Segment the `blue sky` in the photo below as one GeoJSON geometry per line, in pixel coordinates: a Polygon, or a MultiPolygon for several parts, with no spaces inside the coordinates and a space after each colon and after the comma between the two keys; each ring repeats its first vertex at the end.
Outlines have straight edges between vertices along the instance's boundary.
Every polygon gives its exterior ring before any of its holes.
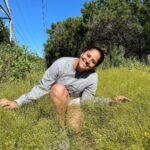
{"type": "MultiPolygon", "coordinates": [[[[35,52],[40,56],[43,56],[43,47],[44,41],[45,43],[47,39],[47,35],[45,30],[46,28],[50,28],[50,26],[52,22],[56,23],[56,22],[64,20],[69,17],[72,17],[81,16],[81,12],[80,11],[83,6],[84,2],[88,2],[91,0],[8,0],[11,12],[16,38],[20,46],[24,44],[28,46],[28,50],[35,52]]],[[[5,7],[4,2],[4,0],[0,0],[0,4],[4,7],[5,7]]],[[[0,17],[5,15],[0,10],[0,17]]],[[[4,22],[9,25],[8,21],[4,22]]]]}

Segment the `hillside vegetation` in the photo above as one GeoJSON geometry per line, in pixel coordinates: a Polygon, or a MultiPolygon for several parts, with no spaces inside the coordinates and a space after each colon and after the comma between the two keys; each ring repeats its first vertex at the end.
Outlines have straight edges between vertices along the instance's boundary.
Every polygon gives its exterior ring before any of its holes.
{"type": "Polygon", "coordinates": [[[43,96],[40,100],[26,104],[14,110],[7,110],[0,107],[0,150],[26,150],[30,149],[43,150],[125,150],[149,150],[150,146],[150,105],[149,101],[150,97],[150,24],[150,4],[148,0],[141,1],[139,0],[126,1],[114,0],[92,0],[84,4],[81,10],[82,16],[74,18],[70,17],[63,21],[59,21],[51,24],[51,28],[47,29],[48,38],[44,45],[44,53],[45,61],[34,53],[29,52],[26,46],[20,46],[13,42],[9,43],[9,30],[0,18],[0,99],[5,97],[11,100],[15,100],[21,95],[29,91],[38,81],[42,76],[46,68],[45,64],[49,66],[57,59],[64,56],[71,56],[76,57],[88,47],[95,46],[108,48],[110,53],[97,71],[99,75],[99,82],[97,92],[97,96],[112,97],[119,95],[124,95],[130,98],[132,102],[123,104],[119,104],[115,106],[108,106],[93,102],[87,102],[81,105],[86,121],[83,130],[77,134],[72,131],[68,126],[61,128],[58,121],[54,107],[50,99],[49,95],[43,96]]]}
{"type": "Polygon", "coordinates": [[[21,47],[17,45],[13,44],[13,45],[9,43],[0,43],[0,83],[10,82],[17,79],[25,79],[28,73],[30,73],[34,71],[40,71],[45,70],[44,63],[44,61],[38,56],[34,53],[29,52],[27,48],[24,46],[21,47]]]}
{"type": "MultiPolygon", "coordinates": [[[[95,103],[86,103],[81,106],[85,115],[86,121],[83,131],[77,134],[73,133],[69,128],[62,129],[59,125],[55,112],[54,107],[48,95],[45,96],[38,101],[23,106],[15,110],[6,110],[0,107],[0,149],[5,149],[9,150],[16,149],[41,149],[52,150],[65,149],[65,146],[61,146],[61,142],[67,141],[66,146],[71,150],[99,150],[103,149],[116,150],[122,149],[141,150],[148,150],[150,146],[150,105],[149,101],[150,95],[150,77],[149,72],[139,69],[122,68],[115,68],[104,70],[98,70],[99,78],[99,83],[97,92],[97,96],[112,97],[118,95],[126,95],[133,101],[130,103],[122,104],[115,106],[106,106],[95,103]]],[[[28,74],[26,81],[22,80],[16,81],[0,86],[0,97],[6,97],[13,100],[25,92],[29,91],[37,81],[41,78],[42,74],[37,72],[34,74],[28,74]]]]}

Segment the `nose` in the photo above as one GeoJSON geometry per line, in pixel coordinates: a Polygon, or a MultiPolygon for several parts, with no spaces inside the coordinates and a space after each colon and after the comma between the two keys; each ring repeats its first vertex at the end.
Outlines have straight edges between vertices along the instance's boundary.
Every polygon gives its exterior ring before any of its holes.
{"type": "Polygon", "coordinates": [[[87,58],[86,62],[89,64],[91,60],[89,59],[91,58],[87,58]]]}

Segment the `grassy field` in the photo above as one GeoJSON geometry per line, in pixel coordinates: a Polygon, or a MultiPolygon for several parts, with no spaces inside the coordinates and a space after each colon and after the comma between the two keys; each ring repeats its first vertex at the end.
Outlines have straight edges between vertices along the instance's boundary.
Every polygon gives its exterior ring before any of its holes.
{"type": "MultiPolygon", "coordinates": [[[[150,73],[136,69],[118,68],[111,69],[98,71],[99,77],[99,81],[97,93],[97,96],[112,97],[119,95],[124,95],[130,98],[133,102],[114,106],[106,106],[95,103],[86,103],[81,106],[85,115],[86,121],[83,131],[77,134],[74,133],[66,127],[65,129],[60,128],[54,109],[54,107],[50,100],[48,95],[45,96],[38,101],[33,103],[27,104],[15,110],[6,110],[0,107],[0,149],[7,150],[17,149],[18,150],[23,149],[27,150],[30,149],[49,150],[68,149],[63,147],[61,143],[67,140],[69,150],[125,150],[148,150],[150,146],[150,102],[149,104],[150,96],[150,73]]],[[[0,98],[5,97],[13,100],[25,92],[30,91],[31,87],[39,80],[43,73],[30,75],[26,81],[16,81],[12,83],[6,83],[0,86],[0,98]]]]}

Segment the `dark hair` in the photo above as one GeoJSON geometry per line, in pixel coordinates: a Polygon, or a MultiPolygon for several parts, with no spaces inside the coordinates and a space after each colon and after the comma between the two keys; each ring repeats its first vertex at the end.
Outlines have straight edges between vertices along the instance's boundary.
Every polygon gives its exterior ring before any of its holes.
{"type": "Polygon", "coordinates": [[[108,48],[103,48],[95,47],[91,47],[86,50],[90,50],[94,49],[98,51],[100,55],[101,56],[96,65],[96,67],[102,63],[104,61],[105,55],[107,55],[109,52],[108,48]]]}

